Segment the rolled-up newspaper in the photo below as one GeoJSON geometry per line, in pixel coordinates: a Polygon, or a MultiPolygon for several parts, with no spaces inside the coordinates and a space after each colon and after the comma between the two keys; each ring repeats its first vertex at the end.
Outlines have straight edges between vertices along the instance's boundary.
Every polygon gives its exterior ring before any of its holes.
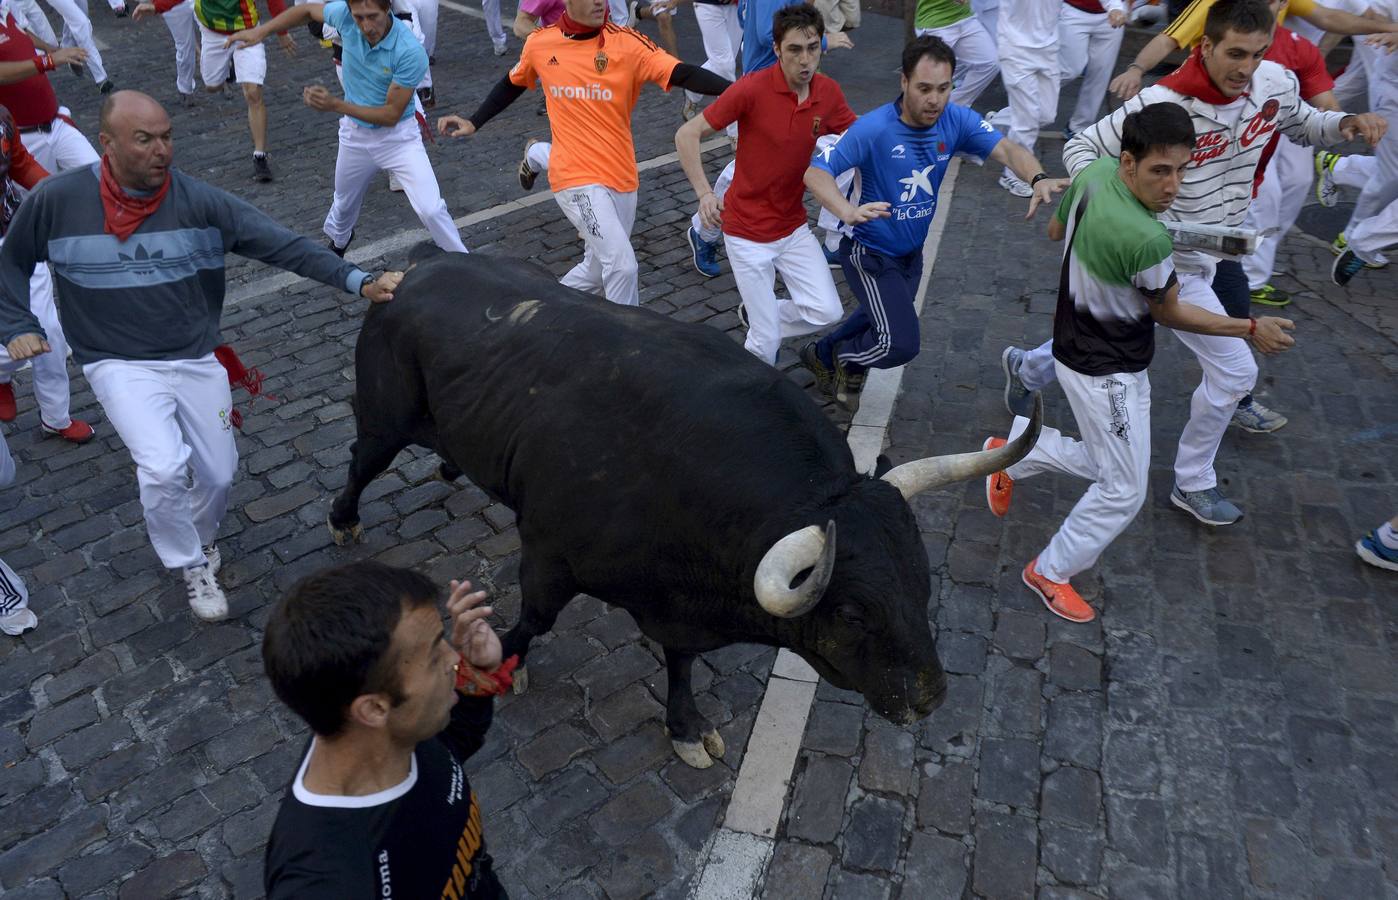
{"type": "Polygon", "coordinates": [[[1248,229],[1165,220],[1161,220],[1171,238],[1176,249],[1195,250],[1226,257],[1234,257],[1249,254],[1255,251],[1259,237],[1258,232],[1248,229]]]}

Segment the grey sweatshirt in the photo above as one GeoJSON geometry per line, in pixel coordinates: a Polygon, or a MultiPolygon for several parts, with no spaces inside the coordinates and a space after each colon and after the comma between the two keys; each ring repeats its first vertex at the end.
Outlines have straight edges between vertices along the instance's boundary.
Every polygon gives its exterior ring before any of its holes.
{"type": "Polygon", "coordinates": [[[49,261],[55,269],[57,302],[63,329],[76,361],[81,365],[104,359],[168,360],[201,358],[220,344],[219,325],[225,293],[224,255],[230,251],[356,294],[369,275],[324,247],[281,226],[252,205],[172,168],[170,190],[158,208],[124,243],[104,231],[105,218],[99,191],[99,163],[46,178],[24,201],[14,216],[0,252],[0,344],[25,333],[45,334],[30,309],[30,278],[37,262],[49,261]]]}

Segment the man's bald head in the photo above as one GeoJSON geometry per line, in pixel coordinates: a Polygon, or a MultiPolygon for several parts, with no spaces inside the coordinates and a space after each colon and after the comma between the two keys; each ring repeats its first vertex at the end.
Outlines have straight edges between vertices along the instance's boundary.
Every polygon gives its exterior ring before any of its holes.
{"type": "Polygon", "coordinates": [[[162,106],[149,95],[137,91],[123,90],[111,93],[102,105],[99,123],[99,139],[116,180],[123,188],[139,191],[153,191],[159,189],[167,180],[173,154],[171,121],[162,106]]]}

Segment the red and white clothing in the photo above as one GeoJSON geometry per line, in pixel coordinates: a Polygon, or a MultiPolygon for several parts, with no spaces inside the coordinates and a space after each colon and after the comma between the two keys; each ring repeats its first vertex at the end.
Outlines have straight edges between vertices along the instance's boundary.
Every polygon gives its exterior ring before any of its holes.
{"type": "MultiPolygon", "coordinates": [[[[60,107],[48,77],[36,71],[34,75],[21,81],[0,85],[0,103],[10,111],[17,129],[26,148],[46,171],[57,172],[97,162],[98,156],[91,145],[69,118],[67,109],[60,107]]],[[[34,60],[38,53],[31,39],[7,8],[0,4],[0,58],[0,62],[34,60]]]]}

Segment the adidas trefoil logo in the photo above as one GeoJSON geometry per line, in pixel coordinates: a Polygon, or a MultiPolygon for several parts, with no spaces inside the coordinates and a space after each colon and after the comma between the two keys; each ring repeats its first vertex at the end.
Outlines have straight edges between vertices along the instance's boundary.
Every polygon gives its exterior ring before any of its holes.
{"type": "Polygon", "coordinates": [[[152,254],[148,253],[143,244],[138,244],[134,254],[130,255],[118,251],[118,256],[123,262],[128,263],[128,267],[133,274],[140,275],[151,275],[156,271],[154,261],[163,259],[163,251],[157,250],[152,254]]]}

